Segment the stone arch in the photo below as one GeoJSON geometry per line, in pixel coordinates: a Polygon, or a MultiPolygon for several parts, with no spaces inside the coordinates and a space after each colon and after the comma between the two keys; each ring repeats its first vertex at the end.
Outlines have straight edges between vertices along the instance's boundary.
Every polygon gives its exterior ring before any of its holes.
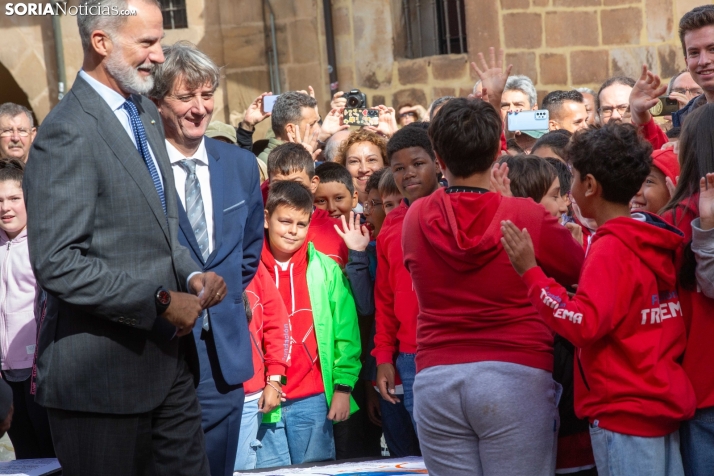
{"type": "MultiPolygon", "coordinates": [[[[0,104],[11,102],[24,106],[34,112],[26,93],[20,86],[10,72],[4,65],[0,63],[0,104]]],[[[35,117],[36,124],[38,121],[37,117],[35,117]]]]}

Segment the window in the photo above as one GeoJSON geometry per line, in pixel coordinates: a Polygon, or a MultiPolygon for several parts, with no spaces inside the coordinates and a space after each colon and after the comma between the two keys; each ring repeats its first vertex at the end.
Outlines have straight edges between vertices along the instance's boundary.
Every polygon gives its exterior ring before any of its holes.
{"type": "Polygon", "coordinates": [[[160,0],[163,17],[163,29],[174,29],[187,28],[188,26],[185,0],[160,0]]]}
{"type": "Polygon", "coordinates": [[[464,0],[402,0],[401,10],[405,21],[404,32],[406,36],[405,53],[406,57],[413,58],[444,54],[453,54],[466,53],[467,49],[465,21],[464,0]]]}

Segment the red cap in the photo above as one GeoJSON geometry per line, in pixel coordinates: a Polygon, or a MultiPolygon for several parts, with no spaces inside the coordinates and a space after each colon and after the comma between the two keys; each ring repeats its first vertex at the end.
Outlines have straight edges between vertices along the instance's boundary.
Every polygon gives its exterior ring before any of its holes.
{"type": "Polygon", "coordinates": [[[665,176],[670,178],[676,185],[676,178],[680,173],[680,166],[677,155],[671,149],[657,150],[652,153],[653,166],[659,169],[665,176]]]}

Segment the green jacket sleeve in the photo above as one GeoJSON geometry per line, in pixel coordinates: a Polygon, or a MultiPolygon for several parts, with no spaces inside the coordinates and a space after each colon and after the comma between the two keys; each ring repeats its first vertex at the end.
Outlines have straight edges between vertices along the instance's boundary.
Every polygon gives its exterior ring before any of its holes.
{"type": "Polygon", "coordinates": [[[330,294],[330,305],[333,317],[334,343],[333,383],[349,385],[354,388],[358,379],[361,368],[360,356],[361,352],[361,346],[357,312],[354,301],[348,281],[342,271],[337,265],[331,268],[331,281],[333,285],[330,294]]]}

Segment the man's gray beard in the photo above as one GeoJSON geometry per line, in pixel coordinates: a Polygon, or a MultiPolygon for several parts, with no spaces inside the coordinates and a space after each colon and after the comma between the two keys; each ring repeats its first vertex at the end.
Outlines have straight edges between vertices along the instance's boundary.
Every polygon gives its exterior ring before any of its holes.
{"type": "Polygon", "coordinates": [[[145,79],[139,75],[138,68],[134,68],[124,62],[119,49],[116,49],[105,61],[105,65],[108,73],[118,84],[123,91],[139,95],[145,95],[149,93],[153,87],[154,83],[153,73],[154,67],[152,63],[152,74],[145,79]]]}

